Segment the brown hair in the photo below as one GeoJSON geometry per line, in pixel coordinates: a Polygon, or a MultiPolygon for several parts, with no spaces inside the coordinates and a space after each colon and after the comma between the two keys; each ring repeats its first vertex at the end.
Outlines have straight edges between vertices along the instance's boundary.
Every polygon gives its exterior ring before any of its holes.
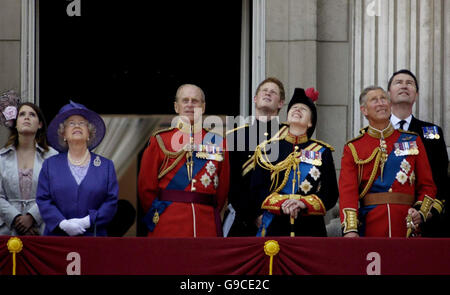
{"type": "Polygon", "coordinates": [[[281,101],[285,101],[285,91],[283,83],[278,79],[274,77],[268,77],[259,84],[256,90],[256,95],[259,92],[261,87],[265,84],[270,82],[276,84],[278,87],[280,91],[280,99],[281,101]]]}
{"type": "MultiPolygon", "coordinates": [[[[47,125],[43,114],[40,108],[36,104],[29,102],[25,102],[20,104],[17,108],[17,114],[19,114],[21,108],[25,105],[31,107],[35,111],[38,116],[39,122],[42,123],[42,127],[37,130],[35,137],[37,143],[42,149],[43,147],[44,152],[48,152],[49,150],[46,137],[47,129],[47,125]]],[[[19,143],[18,140],[19,135],[16,128],[16,124],[17,120],[14,120],[13,126],[10,127],[10,135],[5,145],[5,147],[12,145],[17,148],[19,143]]]]}

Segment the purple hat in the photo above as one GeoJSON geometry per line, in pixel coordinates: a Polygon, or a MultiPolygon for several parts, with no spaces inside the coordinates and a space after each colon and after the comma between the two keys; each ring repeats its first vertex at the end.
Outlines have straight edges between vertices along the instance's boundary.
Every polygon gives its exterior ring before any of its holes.
{"type": "Polygon", "coordinates": [[[91,150],[98,146],[101,142],[105,134],[106,130],[105,124],[101,116],[85,107],[84,105],[74,102],[70,100],[70,103],[62,107],[59,112],[55,117],[50,123],[48,127],[47,136],[48,141],[51,146],[60,152],[64,152],[68,148],[60,144],[59,138],[58,131],[60,124],[64,122],[68,117],[75,115],[79,115],[83,117],[96,128],[95,138],[91,139],[91,140],[87,149],[91,150]]]}

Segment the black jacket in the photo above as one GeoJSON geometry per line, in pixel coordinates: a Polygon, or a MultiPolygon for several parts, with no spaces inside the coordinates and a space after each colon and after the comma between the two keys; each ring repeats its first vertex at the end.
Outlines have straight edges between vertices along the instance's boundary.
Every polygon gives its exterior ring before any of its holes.
{"type": "MultiPolygon", "coordinates": [[[[424,144],[429,162],[431,167],[433,179],[437,188],[437,193],[436,198],[442,201],[447,200],[449,191],[448,184],[448,155],[446,145],[441,127],[434,124],[417,119],[413,116],[410,124],[408,130],[418,133],[424,144]],[[424,136],[424,127],[432,127],[436,126],[438,131],[439,137],[438,139],[434,138],[432,139],[424,136]]],[[[427,236],[440,236],[447,235],[450,220],[445,216],[449,212],[444,212],[441,217],[445,218],[447,224],[445,227],[437,224],[438,222],[436,218],[438,216],[437,211],[433,210],[434,219],[430,222],[425,224],[424,235],[427,236]]]]}
{"type": "MultiPolygon", "coordinates": [[[[274,165],[284,160],[298,147],[298,151],[305,149],[312,144],[324,151],[321,154],[322,159],[321,164],[311,166],[320,172],[316,176],[311,172],[313,168],[306,168],[307,172],[303,176],[310,186],[307,190],[303,192],[302,183],[296,183],[296,194],[306,196],[313,194],[320,198],[326,210],[333,208],[337,202],[339,194],[335,167],[332,155],[332,147],[323,142],[309,139],[308,141],[302,143],[294,144],[284,139],[273,142],[279,145],[279,158],[271,163],[274,165]]],[[[293,229],[290,225],[290,217],[284,214],[280,211],[281,214],[275,215],[266,232],[266,236],[289,236],[291,231],[294,230],[296,236],[327,236],[326,228],[323,215],[299,215],[295,221],[293,229]]],[[[257,211],[258,215],[263,213],[261,206],[264,201],[273,191],[271,175],[273,173],[257,164],[251,180],[251,190],[255,200],[257,200],[255,211],[257,211]]],[[[282,183],[286,171],[280,173],[278,184],[282,183]]],[[[291,191],[292,182],[287,182],[284,187],[291,191]]]]}
{"type": "Polygon", "coordinates": [[[228,201],[233,207],[236,212],[235,220],[229,232],[228,236],[255,236],[257,232],[255,221],[257,213],[254,209],[255,200],[251,199],[250,188],[250,181],[254,167],[252,159],[257,145],[264,141],[269,139],[285,125],[279,123],[278,119],[273,119],[268,122],[262,122],[256,119],[250,124],[243,125],[227,132],[227,147],[229,151],[230,169],[230,187],[228,201]]]}

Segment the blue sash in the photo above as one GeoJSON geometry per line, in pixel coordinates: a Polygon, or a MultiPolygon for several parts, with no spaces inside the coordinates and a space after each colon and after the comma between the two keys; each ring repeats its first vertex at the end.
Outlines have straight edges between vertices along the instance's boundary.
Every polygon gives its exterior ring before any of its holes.
{"type": "MultiPolygon", "coordinates": [[[[381,179],[381,175],[375,180],[372,186],[369,191],[371,193],[387,192],[394,182],[401,165],[401,162],[407,157],[404,155],[399,156],[395,155],[395,147],[389,155],[384,167],[383,182],[381,179]]],[[[359,209],[360,223],[361,221],[360,235],[363,236],[365,231],[365,219],[367,215],[372,209],[376,208],[377,205],[370,205],[359,209]]],[[[416,140],[417,136],[409,134],[402,133],[397,141],[399,143],[412,140],[416,140]]]]}
{"type": "MultiPolygon", "coordinates": [[[[170,181],[166,189],[177,190],[184,190],[190,183],[187,172],[186,162],[177,172],[174,176],[170,181]]],[[[193,173],[192,177],[195,177],[200,170],[204,167],[209,160],[205,159],[198,158],[196,157],[197,153],[195,150],[192,158],[194,163],[193,168],[193,173]]],[[[216,134],[210,132],[205,135],[202,142],[203,144],[207,143],[208,144],[215,144],[220,145],[223,139],[223,138],[216,134]]]]}
{"type": "Polygon", "coordinates": [[[169,201],[161,201],[156,198],[153,202],[151,207],[150,209],[144,217],[143,220],[147,227],[150,232],[154,232],[153,231],[156,225],[156,223],[154,223],[153,218],[156,212],[160,215],[164,212],[167,207],[173,202],[169,201]]]}
{"type": "MultiPolygon", "coordinates": [[[[300,169],[300,180],[301,181],[297,182],[297,171],[291,170],[289,176],[287,183],[280,191],[281,194],[294,194],[298,193],[299,185],[305,180],[311,169],[314,165],[305,162],[301,162],[297,168],[300,169]],[[296,184],[295,191],[292,191],[292,182],[295,176],[296,184]]],[[[263,215],[263,221],[258,231],[257,236],[261,236],[262,229],[265,228],[267,232],[267,229],[273,220],[274,214],[269,212],[266,209],[263,215]]],[[[322,153],[325,149],[325,146],[318,151],[322,153]]]]}
{"type": "Polygon", "coordinates": [[[298,187],[306,178],[310,170],[313,166],[312,164],[301,162],[297,168],[298,169],[300,169],[300,180],[298,183],[297,178],[297,170],[295,171],[295,175],[293,170],[290,171],[289,177],[286,185],[282,188],[280,192],[283,194],[294,194],[298,192],[299,187],[298,187]],[[292,182],[295,177],[296,181],[296,184],[295,191],[292,191],[292,182]]]}
{"type": "Polygon", "coordinates": [[[274,214],[269,212],[270,211],[265,210],[263,214],[261,227],[260,226],[256,235],[257,237],[266,236],[267,229],[268,227],[271,223],[274,217],[274,214]],[[264,229],[264,234],[263,232],[264,229]]]}
{"type": "MultiPolygon", "coordinates": [[[[152,232],[156,225],[153,221],[153,217],[157,211],[160,216],[164,212],[167,207],[173,203],[170,201],[160,201],[157,197],[153,202],[151,207],[143,219],[144,223],[146,224],[148,229],[152,232]]],[[[184,190],[190,183],[187,173],[187,167],[185,163],[176,173],[169,183],[166,189],[177,190],[184,190]]],[[[193,156],[192,159],[194,163],[193,168],[193,178],[202,169],[209,160],[198,158],[196,156],[197,152],[193,152],[193,156]]],[[[213,143],[221,144],[223,138],[217,134],[211,133],[206,134],[202,141],[203,145],[205,142],[209,144],[213,143]]]]}
{"type": "MultiPolygon", "coordinates": [[[[369,191],[371,193],[387,192],[394,182],[396,178],[397,173],[399,170],[401,163],[406,157],[405,155],[401,156],[396,156],[394,148],[389,155],[384,167],[383,182],[381,179],[381,175],[375,180],[372,186],[369,191]]],[[[399,138],[397,142],[400,143],[406,141],[410,141],[412,136],[412,140],[416,140],[416,136],[409,134],[402,133],[399,138]],[[404,139],[408,136],[408,140],[404,139]]]]}

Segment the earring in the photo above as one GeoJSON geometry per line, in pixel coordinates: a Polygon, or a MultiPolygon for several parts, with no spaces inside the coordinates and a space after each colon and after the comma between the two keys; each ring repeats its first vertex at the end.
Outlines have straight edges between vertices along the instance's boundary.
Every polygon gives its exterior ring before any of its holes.
{"type": "Polygon", "coordinates": [[[63,139],[65,143],[67,140],[65,137],[64,139],[63,139]]]}

